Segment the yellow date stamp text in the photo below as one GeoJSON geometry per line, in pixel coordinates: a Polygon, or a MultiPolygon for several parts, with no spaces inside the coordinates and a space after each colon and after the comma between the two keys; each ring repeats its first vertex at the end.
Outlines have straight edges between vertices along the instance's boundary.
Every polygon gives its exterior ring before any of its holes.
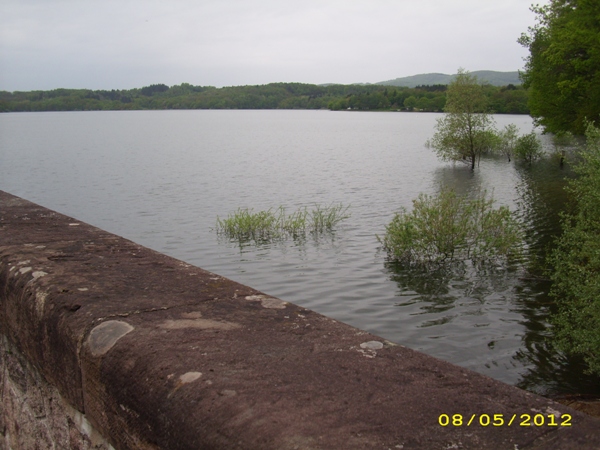
{"type": "Polygon", "coordinates": [[[464,426],[501,427],[506,426],[535,427],[568,427],[572,426],[572,418],[570,414],[560,414],[559,416],[552,414],[532,414],[528,413],[507,415],[503,414],[487,414],[473,414],[469,415],[455,414],[441,414],[438,418],[438,423],[443,427],[460,427],[464,426]]]}

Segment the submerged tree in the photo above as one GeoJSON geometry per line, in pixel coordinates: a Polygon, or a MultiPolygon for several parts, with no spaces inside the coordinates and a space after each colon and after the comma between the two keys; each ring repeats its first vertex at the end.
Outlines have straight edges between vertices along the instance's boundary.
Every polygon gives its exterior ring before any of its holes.
{"type": "Polygon", "coordinates": [[[559,159],[560,167],[563,167],[567,154],[569,150],[577,147],[577,141],[574,135],[570,132],[561,132],[553,135],[552,141],[554,148],[554,153],[559,159]]]}
{"type": "Polygon", "coordinates": [[[498,134],[498,143],[497,147],[499,152],[507,157],[509,163],[516,147],[518,139],[518,127],[514,124],[509,124],[502,130],[498,134]]]}
{"type": "Polygon", "coordinates": [[[445,188],[436,196],[421,194],[413,202],[413,209],[410,213],[404,209],[397,213],[387,227],[385,237],[379,239],[391,259],[408,264],[425,264],[459,260],[463,261],[468,260],[475,262],[500,260],[519,254],[522,237],[519,225],[508,208],[503,206],[498,208],[493,207],[493,199],[487,196],[485,192],[472,199],[459,195],[452,190],[445,188]]]}
{"type": "Polygon", "coordinates": [[[521,160],[530,164],[535,160],[541,157],[543,153],[541,141],[539,139],[536,133],[533,131],[517,138],[515,147],[514,148],[515,155],[521,160]]]}
{"type": "Polygon", "coordinates": [[[444,110],[446,114],[437,121],[435,134],[426,144],[433,148],[441,159],[449,161],[459,161],[469,163],[472,170],[483,153],[490,151],[497,142],[493,120],[487,110],[487,99],[483,86],[478,81],[477,77],[460,68],[456,77],[448,87],[446,103],[444,110]]]}

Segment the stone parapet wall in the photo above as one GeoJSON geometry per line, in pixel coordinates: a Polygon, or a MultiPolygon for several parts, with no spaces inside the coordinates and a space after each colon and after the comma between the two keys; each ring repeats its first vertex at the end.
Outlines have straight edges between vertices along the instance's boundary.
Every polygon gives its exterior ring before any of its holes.
{"type": "Polygon", "coordinates": [[[7,449],[98,450],[115,450],[112,446],[95,430],[83,414],[74,408],[62,398],[56,387],[48,383],[39,372],[20,352],[17,348],[6,336],[0,335],[0,448],[7,449]]]}
{"type": "Polygon", "coordinates": [[[0,191],[0,300],[1,370],[0,449],[82,448],[147,449],[398,449],[421,448],[563,449],[600,448],[600,421],[551,401],[409,349],[146,248],[102,230],[0,191]],[[507,419],[503,426],[439,425],[443,414],[468,417],[498,414],[507,419]],[[561,425],[569,414],[571,426],[521,426],[507,421],[522,414],[540,415],[561,425]]]}

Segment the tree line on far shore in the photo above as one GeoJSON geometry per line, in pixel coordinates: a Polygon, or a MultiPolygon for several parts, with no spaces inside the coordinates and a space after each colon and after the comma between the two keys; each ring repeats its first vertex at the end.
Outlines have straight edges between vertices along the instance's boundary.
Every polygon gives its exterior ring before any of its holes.
{"type": "MultiPolygon", "coordinates": [[[[0,112],[71,111],[111,110],[222,109],[318,109],[372,111],[407,111],[440,112],[445,109],[447,85],[419,86],[414,88],[378,85],[342,84],[318,85],[299,83],[273,83],[264,85],[215,88],[211,86],[195,86],[188,83],[170,86],[157,84],[134,89],[122,90],[57,89],[45,91],[9,92],[0,90],[0,112]]],[[[503,114],[529,114],[527,90],[520,86],[511,85],[500,87],[485,84],[484,89],[492,112],[503,114]]]]}

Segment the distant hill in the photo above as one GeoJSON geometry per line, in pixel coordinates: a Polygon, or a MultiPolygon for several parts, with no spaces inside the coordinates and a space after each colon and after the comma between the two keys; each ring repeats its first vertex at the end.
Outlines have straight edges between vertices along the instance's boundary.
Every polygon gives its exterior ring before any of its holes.
{"type": "MultiPolygon", "coordinates": [[[[428,73],[399,78],[391,80],[379,82],[374,84],[381,85],[402,86],[412,88],[422,85],[449,84],[455,76],[439,73],[428,73]]],[[[505,86],[510,84],[517,85],[522,84],[517,71],[511,72],[483,71],[474,71],[469,73],[477,76],[481,80],[495,86],[505,86]]]]}

